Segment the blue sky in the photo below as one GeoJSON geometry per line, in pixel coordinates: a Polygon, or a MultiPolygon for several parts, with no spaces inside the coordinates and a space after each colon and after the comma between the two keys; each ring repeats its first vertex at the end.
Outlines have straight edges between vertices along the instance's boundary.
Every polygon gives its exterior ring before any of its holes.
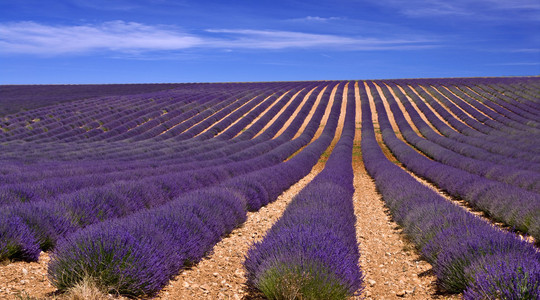
{"type": "Polygon", "coordinates": [[[98,83],[212,82],[406,78],[540,75],[540,1],[536,0],[403,0],[266,1],[253,1],[91,0],[17,0],[0,0],[0,84],[98,83]]]}

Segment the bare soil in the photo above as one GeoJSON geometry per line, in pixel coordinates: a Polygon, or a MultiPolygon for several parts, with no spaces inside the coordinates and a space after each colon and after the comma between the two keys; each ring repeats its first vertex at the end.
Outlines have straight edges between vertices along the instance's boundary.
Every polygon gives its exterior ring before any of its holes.
{"type": "Polygon", "coordinates": [[[47,278],[47,265],[50,259],[48,253],[43,253],[42,251],[38,262],[13,262],[8,264],[0,265],[0,299],[16,299],[17,295],[22,296],[27,295],[39,298],[45,298],[56,290],[50,283],[47,278]]]}

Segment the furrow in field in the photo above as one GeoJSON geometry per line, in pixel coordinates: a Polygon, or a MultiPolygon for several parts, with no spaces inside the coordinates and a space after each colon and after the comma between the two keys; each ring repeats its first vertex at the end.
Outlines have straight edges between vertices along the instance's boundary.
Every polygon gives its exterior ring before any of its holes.
{"type": "MultiPolygon", "coordinates": [[[[244,115],[248,115],[249,114],[260,106],[271,97],[275,95],[277,93],[272,93],[272,94],[268,96],[244,114],[244,115]]],[[[238,118],[237,120],[233,121],[230,125],[226,127],[221,131],[220,131],[216,137],[218,137],[223,133],[225,132],[230,128],[239,122],[242,118],[238,118]]],[[[276,102],[286,94],[282,94],[280,97],[276,98],[276,100],[268,107],[272,107],[276,102]]],[[[262,116],[266,110],[264,111],[256,117],[256,119],[262,116]]],[[[247,129],[247,125],[246,128],[244,129],[247,129]]]]}
{"type": "MultiPolygon", "coordinates": [[[[289,126],[297,116],[298,114],[306,104],[306,103],[310,96],[316,88],[315,86],[314,88],[309,91],[304,97],[304,98],[300,104],[296,109],[291,115],[288,120],[284,123],[281,129],[277,132],[273,138],[279,137],[289,126]]],[[[304,131],[301,127],[296,134],[299,136],[304,131]]],[[[312,106],[312,110],[313,112],[316,108],[318,103],[315,103],[313,107],[312,106]]],[[[298,93],[292,97],[290,101],[292,102],[292,100],[296,97],[298,93]]]]}
{"type": "MultiPolygon", "coordinates": [[[[411,91],[412,91],[423,101],[427,104],[426,106],[441,120],[446,124],[455,130],[459,132],[459,130],[451,125],[448,121],[439,114],[432,106],[431,102],[426,100],[415,88],[414,86],[410,85],[408,85],[411,91]]],[[[446,110],[452,117],[460,123],[472,129],[475,129],[471,127],[471,126],[464,122],[451,111],[450,110],[446,110]]],[[[403,88],[400,87],[401,90],[404,91],[403,88]]],[[[434,99],[433,97],[433,101],[437,101],[434,99]]]]}

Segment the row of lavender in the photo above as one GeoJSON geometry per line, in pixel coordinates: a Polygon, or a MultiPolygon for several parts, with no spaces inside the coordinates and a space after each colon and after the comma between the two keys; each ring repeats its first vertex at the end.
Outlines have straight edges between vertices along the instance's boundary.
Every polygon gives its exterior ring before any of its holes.
{"type": "MultiPolygon", "coordinates": [[[[527,138],[532,133],[519,130],[507,126],[497,121],[487,118],[487,123],[485,124],[472,117],[471,114],[476,115],[482,120],[485,116],[479,112],[464,104],[462,100],[456,103],[461,103],[462,107],[451,101],[437,90],[430,86],[424,88],[418,84],[414,84],[412,88],[419,95],[440,115],[452,126],[468,136],[484,139],[490,144],[498,144],[503,146],[503,149],[495,149],[495,151],[502,151],[506,147],[519,150],[518,153],[512,155],[510,150],[509,156],[516,156],[525,158],[527,160],[539,162],[537,155],[539,151],[533,146],[534,142],[527,138]],[[462,108],[468,108],[469,112],[466,111],[462,108]]],[[[536,129],[531,127],[531,131],[536,129]]],[[[442,84],[446,85],[443,80],[442,84]]],[[[402,84],[406,85],[407,81],[402,84]]],[[[454,100],[460,98],[453,98],[454,100]]]]}
{"type": "MultiPolygon", "coordinates": [[[[157,89],[150,86],[147,91],[134,89],[132,92],[114,93],[107,96],[95,97],[82,100],[78,100],[77,93],[70,94],[66,94],[65,98],[71,100],[55,105],[51,105],[20,112],[16,114],[8,115],[2,117],[2,127],[6,128],[16,129],[16,124],[22,124],[35,119],[39,119],[46,124],[51,124],[45,120],[52,114],[54,120],[61,119],[63,122],[62,117],[68,117],[85,112],[84,118],[94,115],[100,117],[96,112],[105,112],[109,110],[115,111],[119,108],[137,102],[141,104],[152,105],[159,101],[166,101],[179,96],[185,99],[196,96],[203,98],[207,95],[231,95],[241,92],[247,92],[258,89],[265,88],[274,88],[286,85],[286,83],[255,83],[249,84],[177,84],[181,88],[171,89],[175,86],[157,89]]],[[[11,94],[2,94],[3,102],[13,98],[11,94]]],[[[42,87],[51,90],[62,87],[59,86],[51,86],[47,87],[42,87]]],[[[140,108],[131,105],[136,111],[140,108]]],[[[34,99],[40,95],[33,95],[34,99]]],[[[0,92],[6,87],[3,85],[0,92]]],[[[102,93],[106,95],[109,93],[102,93]]]]}
{"type": "MultiPolygon", "coordinates": [[[[449,138],[449,142],[444,144],[445,148],[453,144],[458,145],[451,150],[461,153],[462,152],[471,157],[480,157],[485,160],[486,159],[498,164],[502,164],[525,170],[540,171],[540,167],[537,156],[533,153],[529,153],[525,151],[515,148],[513,144],[507,145],[501,143],[488,140],[489,135],[477,135],[476,131],[460,122],[445,110],[438,102],[434,101],[430,94],[420,91],[418,96],[412,88],[400,85],[407,97],[396,97],[406,106],[406,110],[412,116],[415,112],[413,106],[408,104],[414,103],[417,106],[421,113],[425,115],[429,123],[443,136],[449,138]],[[435,113],[437,113],[442,117],[444,121],[438,118],[435,113]],[[423,102],[424,98],[431,106],[423,102]],[[412,101],[406,101],[408,96],[412,101]],[[428,107],[433,107],[434,112],[428,107]],[[469,148],[463,151],[462,148],[469,148]],[[483,155],[487,153],[490,155],[483,155]]],[[[416,124],[423,135],[423,126],[416,124]]],[[[401,94],[396,90],[396,86],[391,86],[397,95],[401,94]]],[[[443,139],[437,139],[435,140],[438,144],[443,139]]]]}
{"type": "MultiPolygon", "coordinates": [[[[470,144],[480,148],[484,148],[490,152],[509,157],[509,159],[519,159],[513,161],[521,168],[526,168],[530,162],[540,163],[537,155],[521,148],[521,144],[507,139],[509,135],[503,136],[491,135],[479,132],[470,127],[465,123],[463,123],[448,112],[446,108],[436,101],[431,96],[423,90],[418,88],[414,89],[406,89],[407,95],[412,98],[419,108],[426,116],[430,116],[430,120],[439,131],[455,140],[470,144]],[[419,100],[418,94],[427,102],[429,106],[449,124],[448,128],[440,128],[442,125],[437,125],[436,121],[437,117],[433,117],[434,113],[430,111],[426,104],[419,100]],[[452,132],[456,129],[461,135],[452,132]],[[520,163],[519,160],[526,161],[520,163]],[[414,91],[418,92],[417,96],[414,91]]],[[[452,102],[447,102],[447,105],[452,106],[452,102]]],[[[515,137],[519,136],[516,133],[515,137]]]]}
{"type": "MultiPolygon", "coordinates": [[[[196,262],[219,241],[221,237],[243,222],[246,217],[246,210],[256,210],[274,200],[286,189],[307,174],[333,139],[340,113],[341,101],[334,101],[328,120],[321,136],[287,161],[224,182],[214,188],[204,188],[176,198],[168,204],[123,218],[104,222],[86,227],[62,240],[52,253],[52,258],[49,268],[49,275],[54,285],[61,290],[69,288],[89,276],[104,289],[128,295],[152,295],[159,291],[168,281],[184,267],[196,262]]],[[[320,118],[326,109],[316,109],[317,118],[313,118],[299,137],[277,147],[271,151],[277,155],[287,157],[310,142],[318,127],[320,118]]]]}
{"type": "Polygon", "coordinates": [[[43,143],[50,141],[55,142],[67,140],[79,140],[83,137],[92,135],[96,130],[102,134],[84,138],[84,144],[75,145],[74,148],[78,150],[102,145],[104,141],[109,143],[115,140],[129,139],[130,132],[136,132],[140,135],[150,132],[152,136],[164,134],[161,138],[175,136],[220,110],[231,105],[237,106],[250,99],[249,95],[260,95],[270,87],[261,86],[252,88],[239,86],[234,89],[226,90],[192,91],[176,90],[154,94],[146,94],[127,98],[121,97],[117,99],[96,99],[92,101],[77,102],[71,103],[77,108],[71,108],[68,113],[44,113],[23,119],[18,123],[12,124],[15,128],[7,127],[3,130],[8,130],[4,135],[5,140],[17,140],[26,139],[43,143]],[[41,124],[48,122],[47,117],[58,120],[54,125],[41,124]],[[28,131],[28,126],[23,125],[38,119],[38,123],[32,123],[32,130],[28,131]],[[55,129],[50,129],[46,126],[54,126],[55,129]],[[103,101],[108,105],[99,105],[103,101]],[[88,142],[102,142],[96,144],[88,142]],[[37,134],[31,131],[38,130],[37,134]]]}
{"type": "MultiPolygon", "coordinates": [[[[362,139],[361,146],[363,159],[367,170],[374,180],[394,218],[401,226],[423,255],[432,265],[441,286],[449,292],[464,292],[464,299],[538,299],[540,295],[540,253],[530,244],[510,233],[499,230],[450,202],[434,191],[420,183],[400,168],[387,159],[376,141],[369,102],[362,101],[362,139]]],[[[379,105],[377,109],[380,122],[388,122],[384,117],[383,107],[379,105]]],[[[368,96],[364,88],[360,85],[360,98],[366,100],[368,96]]],[[[379,96],[370,86],[371,94],[375,99],[379,96]]],[[[387,128],[382,133],[392,131],[387,128]]],[[[388,136],[384,143],[390,142],[388,136]]]]}
{"type": "MultiPolygon", "coordinates": [[[[159,105],[162,110],[155,109],[155,113],[163,113],[167,108],[167,104],[177,104],[168,100],[181,98],[188,101],[194,96],[201,93],[195,89],[181,89],[131,96],[102,97],[71,102],[53,106],[45,107],[22,113],[17,116],[6,116],[2,125],[3,133],[3,139],[11,140],[24,138],[34,140],[48,138],[52,138],[56,135],[66,133],[77,127],[84,127],[88,130],[98,127],[106,122],[111,128],[115,126],[110,118],[119,118],[131,116],[131,121],[142,116],[147,108],[159,105]]],[[[183,101],[178,104],[183,105],[183,101]]]]}

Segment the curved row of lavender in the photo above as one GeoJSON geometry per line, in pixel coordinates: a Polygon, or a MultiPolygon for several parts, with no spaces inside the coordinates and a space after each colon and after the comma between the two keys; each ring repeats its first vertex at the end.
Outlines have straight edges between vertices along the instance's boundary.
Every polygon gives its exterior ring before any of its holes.
{"type": "MultiPolygon", "coordinates": [[[[383,103],[372,82],[368,82],[373,97],[384,142],[396,157],[410,170],[419,176],[433,182],[440,188],[457,198],[461,198],[469,202],[474,206],[487,212],[494,219],[500,221],[534,237],[540,240],[540,194],[530,191],[502,182],[493,181],[485,177],[462,170],[457,167],[476,170],[481,170],[482,166],[481,161],[473,160],[469,162],[459,155],[451,151],[434,144],[417,136],[409,126],[404,117],[394,104],[394,117],[406,139],[429,155],[441,159],[444,163],[429,159],[416,151],[409,145],[397,137],[393,130],[383,103]],[[438,152],[444,154],[439,156],[438,152]],[[470,168],[466,164],[472,165],[470,168]]],[[[385,86],[382,90],[387,91],[385,86]]]]}
{"type": "Polygon", "coordinates": [[[367,171],[374,179],[377,187],[396,222],[403,226],[404,231],[418,248],[423,257],[432,264],[440,286],[449,292],[464,292],[464,299],[538,299],[540,295],[540,253],[530,244],[520,239],[513,234],[499,230],[479,218],[446,200],[442,196],[416,180],[399,167],[386,158],[376,140],[370,107],[366,91],[361,84],[359,93],[362,100],[362,139],[361,143],[362,155],[367,171]]]}
{"type": "MultiPolygon", "coordinates": [[[[173,159],[192,160],[192,154],[200,154],[209,150],[209,146],[216,145],[216,142],[211,145],[199,143],[170,143],[166,144],[162,143],[135,144],[129,143],[127,145],[134,145],[137,147],[128,147],[124,144],[117,143],[106,147],[96,147],[98,151],[97,155],[102,156],[108,154],[104,151],[109,149],[125,157],[133,158],[134,155],[133,150],[142,151],[146,153],[150,152],[152,159],[148,153],[145,157],[137,157],[137,161],[124,161],[110,160],[110,158],[103,158],[99,161],[86,161],[62,162],[62,166],[52,163],[48,165],[54,169],[43,172],[40,167],[44,164],[39,164],[30,171],[28,167],[16,177],[12,173],[7,176],[2,176],[2,181],[13,180],[17,182],[26,181],[34,181],[44,177],[62,177],[73,176],[79,174],[98,173],[118,171],[133,168],[146,168],[166,159],[168,160],[173,159]],[[173,152],[166,155],[159,151],[165,148],[172,148],[173,152]],[[180,157],[172,155],[179,152],[188,154],[180,157]],[[106,161],[106,164],[99,164],[100,161],[106,161]]],[[[236,135],[257,116],[276,100],[277,97],[272,96],[267,99],[251,112],[230,128],[221,133],[218,138],[224,142],[230,139],[236,135]]],[[[261,129],[260,122],[258,122],[240,135],[238,139],[245,137],[244,141],[250,138],[261,129]]],[[[76,144],[67,145],[75,148],[75,152],[79,152],[84,150],[77,146],[95,147],[94,143],[76,144]]],[[[187,111],[188,117],[196,114],[202,109],[197,108],[187,111]]],[[[282,100],[274,106],[281,107],[287,102],[282,100]]],[[[62,156],[61,160],[77,158],[62,156]]],[[[262,117],[260,120],[269,121],[268,117],[262,117]]],[[[27,150],[18,148],[14,151],[22,151],[27,150]]],[[[261,99],[254,98],[252,102],[256,102],[261,99]]],[[[40,152],[47,151],[41,146],[40,152]]],[[[175,118],[174,124],[181,121],[175,118]]],[[[164,127],[166,128],[161,127],[163,131],[167,130],[168,126],[164,127]]],[[[238,116],[230,116],[234,118],[238,118],[238,116]]],[[[156,126],[156,129],[160,129],[160,126],[156,126]]],[[[264,93],[259,96],[264,97],[264,93]]],[[[16,171],[17,169],[8,171],[16,171]]]]}
{"type": "MultiPolygon", "coordinates": [[[[283,191],[309,173],[333,138],[340,112],[341,101],[334,101],[328,120],[321,136],[293,157],[285,162],[228,180],[215,187],[205,188],[180,196],[163,206],[143,211],[121,219],[116,219],[89,226],[72,234],[61,240],[53,252],[48,271],[52,284],[60,290],[66,289],[89,277],[103,289],[126,295],[154,295],[175,275],[184,267],[197,262],[208,251],[226,234],[245,221],[247,210],[256,210],[277,198],[283,191]]],[[[310,142],[320,123],[316,120],[309,124],[299,137],[270,150],[285,159],[310,142]]]]}
{"type": "Polygon", "coordinates": [[[247,271],[248,284],[260,290],[270,299],[343,299],[361,292],[362,274],[358,266],[359,256],[355,225],[356,220],[352,203],[353,189],[352,151],[355,132],[355,107],[354,82],[349,82],[348,87],[345,122],[341,137],[333,149],[324,169],[303,189],[296,195],[281,217],[272,227],[262,241],[254,244],[248,252],[244,265],[247,271]]]}
{"type": "MultiPolygon", "coordinates": [[[[288,118],[292,113],[291,107],[294,109],[294,105],[292,105],[281,115],[279,119],[274,126],[265,131],[265,133],[260,135],[258,138],[253,141],[245,141],[241,144],[233,145],[227,145],[227,148],[225,148],[224,141],[219,143],[213,143],[211,144],[209,143],[202,145],[199,143],[194,144],[190,149],[188,144],[186,149],[186,151],[180,153],[186,155],[179,158],[175,158],[176,160],[185,161],[194,161],[200,163],[202,158],[206,159],[215,158],[222,156],[226,153],[230,154],[234,153],[240,149],[250,148],[254,143],[270,139],[280,127],[282,122],[288,118]],[[200,153],[206,150],[211,150],[214,149],[214,152],[200,153]],[[216,146],[223,147],[216,150],[216,146]],[[194,147],[197,145],[199,147],[194,147]]],[[[238,140],[245,140],[247,135],[252,136],[266,124],[266,123],[276,112],[275,108],[280,109],[277,104],[273,109],[269,111],[267,115],[258,121],[246,131],[241,134],[238,138],[238,140]],[[251,130],[255,128],[255,130],[251,130]]],[[[148,173],[153,169],[145,169],[141,163],[135,162],[127,166],[138,168],[137,169],[139,175],[147,177],[152,174],[148,173]]],[[[73,176],[69,177],[69,181],[77,180],[77,185],[86,183],[90,182],[91,184],[93,178],[84,177],[78,178],[73,176]]],[[[253,110],[249,115],[242,118],[241,122],[239,122],[235,125],[241,125],[242,122],[244,127],[248,122],[254,118],[250,118],[255,114],[260,113],[260,111],[253,110]]],[[[109,182],[116,178],[117,179],[127,179],[125,178],[118,178],[117,174],[108,174],[112,176],[106,176],[103,179],[103,173],[99,173],[99,177],[100,181],[107,181],[109,182]]],[[[35,195],[36,193],[36,189],[41,189],[46,188],[43,185],[43,181],[37,183],[37,187],[32,186],[35,195]]],[[[237,152],[233,159],[237,160],[241,158],[245,158],[245,154],[246,153],[239,153],[244,155],[240,155],[237,152]]],[[[184,169],[190,169],[190,165],[182,164],[180,166],[184,169]]],[[[7,188],[11,189],[24,188],[20,186],[8,186],[7,188]]],[[[169,168],[174,161],[168,160],[165,162],[169,168]]],[[[279,102],[282,104],[286,103],[288,99],[285,97],[279,102]]],[[[293,103],[300,104],[297,100],[301,100],[299,96],[293,103]]],[[[208,163],[207,165],[211,166],[217,161],[213,160],[212,163],[208,163]]],[[[228,130],[223,134],[218,137],[224,136],[231,130],[228,130]]],[[[51,194],[51,189],[46,190],[47,194],[51,194]]],[[[111,168],[110,161],[106,168],[111,168]]],[[[156,170],[162,172],[164,172],[163,168],[156,170]]],[[[60,177],[58,173],[55,173],[56,177],[60,177]]],[[[30,196],[26,196],[28,202],[30,196]]],[[[53,180],[53,184],[52,188],[54,188],[54,178],[53,180]]],[[[83,166],[87,169],[87,164],[83,166]]],[[[64,177],[62,180],[63,181],[67,180],[64,177]]],[[[150,161],[150,163],[155,163],[154,161],[150,161]]],[[[123,167],[126,165],[122,164],[121,166],[123,167]]],[[[60,184],[63,182],[58,182],[56,183],[60,184]]],[[[66,187],[64,184],[64,190],[66,187]]],[[[61,191],[65,193],[67,191],[61,191]]],[[[70,171],[70,176],[72,173],[70,171]]],[[[50,173],[46,175],[51,175],[50,173]]],[[[163,157],[162,160],[163,163],[163,157]]]]}
{"type": "MultiPolygon", "coordinates": [[[[418,130],[424,137],[448,149],[471,158],[478,159],[491,162],[497,165],[511,166],[513,170],[531,171],[540,172],[540,164],[529,161],[522,158],[515,158],[499,153],[496,151],[501,145],[492,143],[491,148],[485,139],[479,138],[472,138],[457,131],[436,117],[418,97],[413,94],[409,93],[405,89],[405,95],[397,85],[389,85],[396,96],[396,101],[400,102],[418,130]],[[423,120],[411,103],[416,103],[420,110],[426,117],[426,121],[423,120]],[[411,95],[414,101],[409,101],[407,97],[411,95]],[[431,129],[430,125],[435,128],[431,129]],[[484,144],[484,147],[479,146],[484,144]]],[[[510,152],[516,153],[516,149],[508,148],[510,152]]]]}

